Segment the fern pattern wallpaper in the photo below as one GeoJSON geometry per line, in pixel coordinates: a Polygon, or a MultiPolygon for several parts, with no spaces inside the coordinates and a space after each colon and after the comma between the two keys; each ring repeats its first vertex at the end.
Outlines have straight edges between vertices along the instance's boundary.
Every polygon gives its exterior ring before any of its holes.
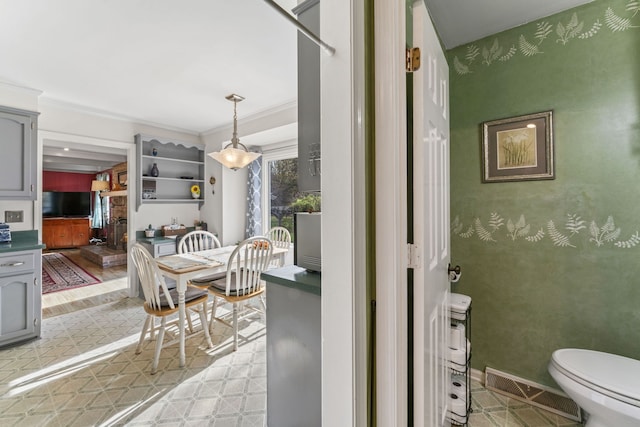
{"type": "Polygon", "coordinates": [[[622,11],[617,13],[612,6],[606,6],[601,16],[586,19],[592,21],[589,28],[585,29],[585,20],[578,16],[578,12],[573,13],[563,21],[559,16],[556,22],[551,23],[548,19],[536,23],[532,34],[522,34],[507,47],[501,44],[498,38],[494,38],[489,46],[484,45],[481,49],[478,45],[473,43],[466,46],[465,55],[461,58],[457,55],[453,57],[453,65],[455,72],[459,75],[472,74],[474,66],[491,66],[495,61],[506,62],[519,53],[527,57],[544,53],[544,42],[552,43],[555,38],[555,43],[566,45],[573,39],[585,40],[595,36],[603,29],[602,21],[610,32],[620,32],[640,27],[640,0],[627,0],[626,7],[616,7],[622,11]]]}
{"type": "Polygon", "coordinates": [[[462,277],[452,290],[472,297],[472,367],[481,370],[490,367],[549,386],[556,386],[546,369],[553,350],[568,347],[588,348],[640,359],[640,0],[596,0],[583,5],[449,50],[451,125],[451,264],[462,266],[462,277]],[[482,183],[482,122],[553,110],[555,180],[482,183]]]}

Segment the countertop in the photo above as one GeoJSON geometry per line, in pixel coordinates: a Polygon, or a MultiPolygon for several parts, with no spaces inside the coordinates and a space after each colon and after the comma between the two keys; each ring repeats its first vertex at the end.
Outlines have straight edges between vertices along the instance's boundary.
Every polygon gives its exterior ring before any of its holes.
{"type": "Polygon", "coordinates": [[[28,230],[24,231],[11,231],[11,242],[4,242],[0,243],[0,253],[4,253],[22,251],[42,249],[47,248],[44,244],[38,240],[38,230],[28,230]]]}
{"type": "Polygon", "coordinates": [[[310,272],[303,268],[293,265],[272,269],[262,273],[261,278],[269,283],[273,283],[292,288],[317,295],[321,295],[321,273],[317,272],[310,272]]]}
{"type": "Polygon", "coordinates": [[[161,244],[171,242],[171,243],[175,243],[177,239],[176,238],[172,238],[160,236],[156,236],[158,237],[149,238],[145,237],[137,237],[137,241],[140,242],[151,244],[161,244]]]}

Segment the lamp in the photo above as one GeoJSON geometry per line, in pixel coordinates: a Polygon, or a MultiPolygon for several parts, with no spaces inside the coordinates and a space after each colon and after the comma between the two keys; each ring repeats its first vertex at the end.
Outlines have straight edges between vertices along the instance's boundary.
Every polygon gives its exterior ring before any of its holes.
{"type": "Polygon", "coordinates": [[[244,100],[244,97],[236,94],[232,94],[225,97],[228,100],[234,102],[233,133],[231,143],[224,147],[221,151],[217,152],[208,153],[208,155],[225,166],[230,169],[235,170],[245,167],[253,161],[260,157],[261,153],[249,152],[245,146],[241,144],[237,135],[237,117],[236,108],[237,102],[244,100]]]}
{"type": "Polygon", "coordinates": [[[97,191],[101,193],[104,191],[108,191],[109,189],[109,182],[107,181],[96,180],[92,180],[91,189],[92,192],[97,191]]]}

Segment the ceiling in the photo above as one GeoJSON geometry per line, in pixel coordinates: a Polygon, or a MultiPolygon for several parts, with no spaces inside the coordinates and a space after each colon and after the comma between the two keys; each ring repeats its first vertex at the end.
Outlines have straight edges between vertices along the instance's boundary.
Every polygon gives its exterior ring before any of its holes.
{"type": "Polygon", "coordinates": [[[450,49],[523,24],[587,3],[594,0],[452,0],[425,0],[438,32],[446,48],[450,49]]]}
{"type": "MultiPolygon", "coordinates": [[[[236,92],[247,99],[238,105],[238,120],[296,101],[297,96],[296,55],[296,29],[262,0],[0,0],[0,81],[43,91],[39,102],[77,109],[195,134],[200,134],[230,124],[232,116],[232,104],[223,97],[236,92]]],[[[425,0],[445,45],[448,49],[589,1],[583,0],[425,0]]],[[[93,171],[102,166],[97,159],[120,163],[123,153],[116,159],[106,159],[106,153],[77,153],[93,171]]],[[[56,159],[73,156],[57,147],[44,147],[50,169],[56,159]]],[[[297,0],[276,0],[283,9],[292,10],[297,0]]]]}

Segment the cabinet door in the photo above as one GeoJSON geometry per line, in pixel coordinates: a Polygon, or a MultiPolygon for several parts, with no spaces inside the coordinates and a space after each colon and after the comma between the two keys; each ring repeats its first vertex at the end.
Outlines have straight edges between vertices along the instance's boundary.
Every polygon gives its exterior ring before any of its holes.
{"type": "Polygon", "coordinates": [[[37,118],[36,113],[3,107],[0,110],[0,141],[2,146],[3,156],[2,168],[0,166],[0,199],[25,199],[34,200],[36,196],[36,141],[37,118]]]}
{"type": "Polygon", "coordinates": [[[88,220],[81,220],[83,221],[78,221],[72,225],[71,229],[72,239],[72,246],[84,246],[89,245],[89,225],[88,220]]]}
{"type": "Polygon", "coordinates": [[[33,272],[0,278],[0,345],[27,339],[35,335],[37,320],[34,316],[34,299],[35,295],[34,290],[37,286],[33,272]]]}
{"type": "Polygon", "coordinates": [[[42,236],[43,242],[49,250],[50,249],[55,248],[55,231],[54,226],[48,225],[46,219],[44,222],[43,220],[43,225],[42,236]]]}
{"type": "Polygon", "coordinates": [[[63,223],[63,224],[53,226],[54,230],[54,247],[64,248],[65,247],[73,247],[73,242],[72,227],[69,225],[63,223]]]}
{"type": "MultiPolygon", "coordinates": [[[[319,192],[321,188],[321,138],[320,107],[320,48],[303,35],[298,33],[298,190],[306,192],[319,192]]],[[[314,0],[301,3],[296,10],[300,21],[312,31],[319,35],[320,23],[320,1],[314,0]]]]}

